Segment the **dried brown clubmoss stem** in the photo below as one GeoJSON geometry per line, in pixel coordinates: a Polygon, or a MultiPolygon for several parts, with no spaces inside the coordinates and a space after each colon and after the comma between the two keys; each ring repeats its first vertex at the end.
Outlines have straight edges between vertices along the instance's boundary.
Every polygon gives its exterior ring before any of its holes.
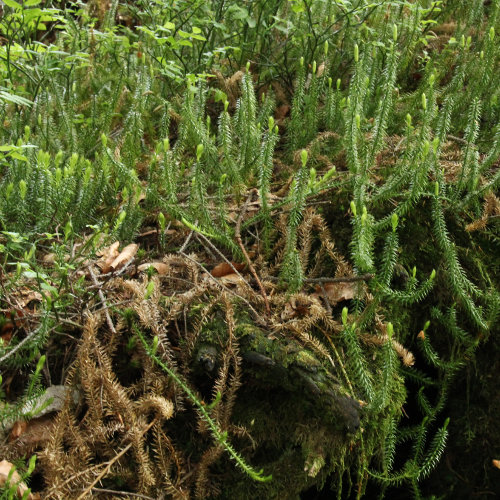
{"type": "MultiPolygon", "coordinates": [[[[118,453],[111,459],[106,463],[106,467],[104,469],[90,485],[78,496],[76,500],[83,500],[90,492],[93,488],[109,471],[112,465],[132,447],[133,442],[131,442],[126,446],[118,453]]],[[[156,423],[157,419],[155,417],[145,428],[142,432],[142,436],[156,423]]],[[[103,465],[102,463],[98,465],[103,465]]]]}

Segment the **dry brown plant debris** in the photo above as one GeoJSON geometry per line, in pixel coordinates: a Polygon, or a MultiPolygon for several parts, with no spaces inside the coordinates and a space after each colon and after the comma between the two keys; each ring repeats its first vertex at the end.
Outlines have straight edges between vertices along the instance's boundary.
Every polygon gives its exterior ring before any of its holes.
{"type": "MultiPolygon", "coordinates": [[[[44,498],[71,499],[87,498],[94,491],[122,491],[155,498],[161,491],[173,498],[206,498],[218,495],[221,485],[212,470],[224,453],[224,448],[212,439],[206,422],[190,403],[181,389],[149,357],[140,343],[130,343],[136,329],[158,341],[157,355],[187,383],[201,401],[219,401],[211,410],[211,416],[222,431],[255,449],[258,445],[250,429],[232,421],[233,413],[246,370],[242,349],[248,349],[236,332],[242,320],[242,309],[247,311],[243,320],[265,328],[266,342],[297,354],[299,349],[325,372],[339,372],[347,387],[334,397],[353,414],[347,395],[356,396],[346,371],[344,353],[334,345],[343,327],[332,318],[332,308],[360,294],[369,298],[362,282],[370,276],[353,276],[350,264],[337,250],[324,220],[313,208],[308,207],[298,231],[301,262],[308,279],[302,292],[288,296],[274,275],[281,262],[286,234],[285,216],[278,223],[279,238],[275,250],[275,263],[269,269],[260,258],[251,263],[248,253],[245,264],[224,260],[216,265],[203,265],[206,256],[186,252],[194,237],[188,236],[179,253],[165,255],[162,259],[126,269],[139,247],[130,244],[120,252],[118,241],[103,249],[99,261],[101,274],[93,262],[86,262],[92,289],[98,294],[99,302],[88,302],[81,338],[65,382],[79,394],[78,402],[68,396],[59,414],[50,418],[50,435],[32,445],[44,448],[39,461],[45,484],[44,498]],[[195,456],[187,456],[178,434],[198,444],[195,456]],[[201,364],[210,368],[210,378],[201,382],[196,366],[201,364]],[[319,277],[323,269],[333,269],[330,277],[319,277]],[[147,272],[150,266],[158,272],[152,276],[147,272]],[[253,289],[257,278],[261,293],[253,289]],[[266,308],[271,314],[262,322],[266,308]],[[114,273],[111,264],[119,260],[114,273]],[[208,383],[209,390],[199,391],[208,383]],[[254,280],[249,277],[251,266],[254,280]],[[227,281],[233,275],[239,279],[227,281]]],[[[386,342],[387,336],[379,324],[378,333],[361,335],[360,340],[376,349],[386,342]]],[[[413,355],[394,339],[393,346],[406,366],[413,365],[413,355]]],[[[275,362],[252,350],[249,357],[266,364],[275,362]]],[[[313,378],[308,383],[313,393],[319,389],[313,378]]],[[[297,373],[308,376],[303,366],[297,366],[297,373]]],[[[221,251],[211,248],[212,258],[221,251]]]]}
{"type": "Polygon", "coordinates": [[[484,196],[483,212],[481,218],[478,219],[468,224],[465,229],[470,232],[485,229],[487,224],[492,217],[500,217],[500,199],[491,192],[489,192],[484,196]]]}

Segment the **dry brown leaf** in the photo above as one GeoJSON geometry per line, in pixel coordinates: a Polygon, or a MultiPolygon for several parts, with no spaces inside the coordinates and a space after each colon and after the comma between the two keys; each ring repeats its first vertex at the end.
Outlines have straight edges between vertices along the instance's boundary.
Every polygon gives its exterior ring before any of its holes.
{"type": "MultiPolygon", "coordinates": [[[[44,264],[48,265],[52,265],[55,263],[57,256],[55,253],[49,253],[44,256],[42,260],[44,264]]],[[[65,254],[63,259],[65,263],[69,261],[71,257],[69,254],[65,254]]]]}
{"type": "Polygon", "coordinates": [[[500,460],[496,459],[493,459],[492,462],[493,466],[499,469],[500,469],[500,460]]]}
{"type": "Polygon", "coordinates": [[[44,256],[42,260],[44,264],[46,264],[51,265],[55,263],[56,258],[56,254],[54,253],[49,253],[44,256]]]}
{"type": "MultiPolygon", "coordinates": [[[[0,487],[2,487],[6,484],[10,474],[11,474],[9,484],[17,484],[17,488],[16,493],[18,498],[22,498],[24,494],[28,489],[27,485],[21,480],[21,477],[17,471],[11,472],[15,467],[13,464],[3,459],[0,463],[0,487]]],[[[35,500],[40,498],[38,494],[34,494],[30,493],[27,498],[30,500],[35,500]]]]}
{"type": "Polygon", "coordinates": [[[17,308],[9,311],[6,315],[9,319],[4,323],[0,329],[0,335],[3,340],[10,341],[14,328],[21,328],[26,326],[26,315],[31,313],[30,309],[24,308],[17,308]]]}
{"type": "MultiPolygon", "coordinates": [[[[0,439],[3,439],[10,430],[9,441],[16,441],[16,449],[24,446],[28,447],[23,454],[30,454],[36,446],[36,443],[43,440],[46,436],[50,437],[46,432],[44,435],[45,429],[53,418],[54,413],[61,410],[67,397],[72,398],[73,403],[77,404],[80,397],[78,390],[62,385],[54,385],[47,388],[39,397],[29,400],[23,407],[21,411],[23,419],[17,421],[11,418],[5,418],[0,429],[0,439]],[[49,420],[44,420],[47,415],[49,420]]],[[[7,390],[11,381],[6,381],[6,388],[7,390]]]]}
{"type": "Polygon", "coordinates": [[[245,268],[245,264],[233,262],[231,262],[232,266],[226,262],[222,262],[214,267],[211,272],[211,276],[219,278],[235,273],[235,268],[239,272],[245,268]]]}
{"type": "Polygon", "coordinates": [[[114,253],[118,254],[119,242],[120,241],[115,241],[114,243],[109,246],[97,251],[95,255],[106,258],[112,253],[114,253]]]}
{"type": "Polygon", "coordinates": [[[120,253],[112,262],[110,265],[110,270],[116,271],[122,268],[127,262],[133,258],[139,249],[139,245],[135,244],[130,244],[125,247],[120,253]]]}
{"type": "MultiPolygon", "coordinates": [[[[340,302],[353,299],[355,296],[355,284],[348,282],[326,282],[323,286],[327,297],[331,305],[335,305],[340,302]]],[[[322,296],[322,291],[321,286],[317,285],[315,288],[317,294],[322,296]]]]}
{"type": "Polygon", "coordinates": [[[13,315],[12,311],[11,313],[7,315],[6,321],[1,325],[0,330],[0,338],[3,342],[3,346],[8,345],[13,335],[13,331],[15,326],[15,311],[13,315]]]}
{"type": "Polygon", "coordinates": [[[11,297],[17,305],[17,309],[23,309],[33,301],[41,302],[43,297],[41,293],[31,289],[29,286],[24,286],[18,288],[11,297]]]}
{"type": "Polygon", "coordinates": [[[6,322],[2,327],[0,330],[0,339],[1,339],[3,343],[2,345],[3,347],[7,346],[10,342],[12,338],[13,334],[14,324],[11,322],[6,322]]]}
{"type": "Polygon", "coordinates": [[[242,284],[243,280],[241,276],[235,273],[229,273],[231,274],[226,274],[226,275],[219,278],[219,281],[225,285],[228,286],[242,284]]]}
{"type": "Polygon", "coordinates": [[[15,423],[9,435],[8,440],[19,455],[30,455],[46,445],[52,437],[56,421],[55,413],[52,413],[41,417],[33,419],[28,422],[23,421],[19,421],[15,423]]]}
{"type": "Polygon", "coordinates": [[[115,259],[119,256],[119,244],[120,244],[117,240],[116,242],[97,253],[97,255],[102,257],[97,261],[97,265],[101,270],[102,274],[107,274],[111,269],[111,265],[115,259]]]}
{"type": "Polygon", "coordinates": [[[9,435],[9,441],[12,441],[20,437],[25,431],[28,425],[27,421],[21,420],[17,420],[14,424],[9,435]]]}
{"type": "Polygon", "coordinates": [[[138,266],[138,271],[147,271],[148,267],[153,267],[157,272],[160,275],[165,275],[169,272],[170,268],[170,266],[162,262],[152,262],[148,263],[145,263],[138,266]]]}

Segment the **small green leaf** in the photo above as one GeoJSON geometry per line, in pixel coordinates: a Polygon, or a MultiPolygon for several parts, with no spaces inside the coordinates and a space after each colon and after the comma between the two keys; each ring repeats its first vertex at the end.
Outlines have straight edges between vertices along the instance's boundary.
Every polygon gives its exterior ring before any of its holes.
{"type": "Polygon", "coordinates": [[[27,99],[24,98],[4,91],[0,91],[0,100],[3,100],[8,101],[19,105],[23,105],[31,107],[33,103],[27,99]]]}
{"type": "Polygon", "coordinates": [[[13,0],[3,0],[3,3],[9,7],[13,8],[17,10],[22,10],[22,6],[17,2],[13,0]]]}

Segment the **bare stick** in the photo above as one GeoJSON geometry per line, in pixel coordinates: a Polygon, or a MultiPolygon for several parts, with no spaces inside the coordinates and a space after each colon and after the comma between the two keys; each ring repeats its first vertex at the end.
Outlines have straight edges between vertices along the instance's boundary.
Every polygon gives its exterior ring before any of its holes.
{"type": "MultiPolygon", "coordinates": [[[[185,240],[183,244],[179,250],[179,253],[183,254],[183,253],[192,237],[194,232],[192,229],[189,234],[185,240]]],[[[195,223],[196,225],[198,221],[195,221],[195,223]]]]}
{"type": "Polygon", "coordinates": [[[106,306],[103,309],[105,313],[107,323],[110,330],[113,334],[117,333],[106,305],[106,299],[102,290],[102,289],[97,281],[94,271],[92,266],[89,266],[89,272],[92,280],[95,286],[98,287],[98,293],[102,303],[106,306]]]}
{"type": "Polygon", "coordinates": [[[13,348],[9,351],[2,357],[0,359],[0,363],[1,363],[10,357],[26,343],[42,330],[42,326],[39,326],[38,328],[31,332],[21,341],[13,348]]]}
{"type": "Polygon", "coordinates": [[[231,268],[234,272],[236,274],[247,284],[250,289],[251,287],[250,285],[241,274],[234,266],[230,260],[226,258],[222,252],[214,245],[210,241],[207,237],[200,233],[200,234],[196,235],[198,236],[205,242],[224,260],[231,268]]]}
{"type": "MultiPolygon", "coordinates": [[[[332,283],[351,282],[364,281],[368,281],[375,276],[372,274],[368,273],[363,275],[355,276],[345,276],[333,278],[329,277],[312,278],[308,278],[304,279],[304,283],[317,283],[321,284],[332,283]]],[[[279,278],[270,276],[270,277],[265,278],[271,281],[275,282],[279,281],[279,278]]]]}
{"type": "Polygon", "coordinates": [[[307,283],[333,283],[348,282],[367,281],[373,278],[375,275],[368,273],[363,275],[355,276],[345,276],[334,278],[323,277],[317,278],[306,278],[304,281],[307,283]]]}
{"type": "Polygon", "coordinates": [[[100,493],[100,492],[105,493],[110,493],[114,495],[131,496],[147,500],[156,500],[152,497],[141,494],[124,491],[119,491],[110,489],[93,487],[92,490],[93,491],[100,493]]]}
{"type": "Polygon", "coordinates": [[[254,268],[249,256],[243,244],[240,233],[241,223],[244,215],[250,202],[255,190],[252,190],[248,196],[241,210],[236,223],[235,232],[235,236],[236,240],[242,251],[250,271],[254,277],[258,285],[264,300],[265,307],[267,315],[270,316],[270,307],[266,291],[254,268]]]}

